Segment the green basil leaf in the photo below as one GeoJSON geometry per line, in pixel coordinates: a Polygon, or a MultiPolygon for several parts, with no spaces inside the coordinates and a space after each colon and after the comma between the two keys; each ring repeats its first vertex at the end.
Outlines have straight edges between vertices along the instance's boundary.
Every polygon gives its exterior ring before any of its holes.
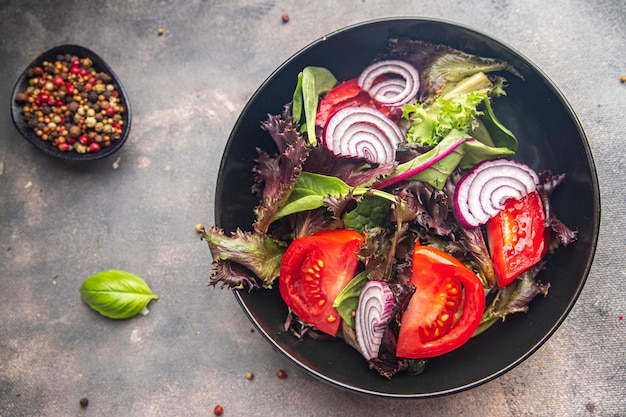
{"type": "Polygon", "coordinates": [[[99,313],[107,317],[115,319],[125,319],[139,314],[147,305],[153,299],[158,299],[157,295],[153,294],[151,290],[144,280],[138,276],[128,272],[120,270],[109,270],[100,272],[88,278],[81,284],[79,292],[83,301],[90,307],[99,313]]]}

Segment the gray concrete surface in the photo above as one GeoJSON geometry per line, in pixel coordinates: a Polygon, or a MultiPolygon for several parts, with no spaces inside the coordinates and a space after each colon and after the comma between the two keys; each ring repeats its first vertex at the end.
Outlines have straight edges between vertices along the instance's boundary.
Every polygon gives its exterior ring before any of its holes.
{"type": "Polygon", "coordinates": [[[444,416],[626,416],[626,319],[626,283],[624,195],[626,112],[626,85],[619,82],[626,73],[626,3],[620,0],[432,1],[266,1],[244,0],[49,2],[23,0],[0,2],[0,267],[0,416],[212,416],[215,404],[224,406],[224,416],[380,416],[403,415],[444,416]],[[437,17],[465,24],[504,40],[532,60],[559,86],[579,116],[596,159],[602,194],[603,220],[597,254],[589,279],[574,309],[555,335],[528,360],[498,379],[467,392],[429,400],[388,400],[347,393],[304,374],[272,349],[252,327],[231,294],[206,287],[211,256],[193,229],[196,223],[213,223],[213,194],[221,152],[235,120],[254,90],[279,64],[307,44],[343,26],[375,18],[392,16],[437,17]],[[113,168],[114,157],[86,167],[68,166],[46,157],[20,138],[10,121],[9,98],[13,84],[24,67],[42,51],[64,43],[77,43],[93,49],[106,59],[121,78],[132,100],[134,121],[130,140],[119,153],[118,169],[113,168]],[[81,281],[95,272],[112,268],[129,270],[145,278],[161,299],[150,304],[150,315],[113,323],[88,309],[77,295],[81,281]],[[286,369],[288,379],[277,379],[276,370],[286,369]],[[87,409],[78,404],[83,396],[90,400],[87,409]],[[283,12],[291,16],[287,25],[280,22],[283,12]],[[254,372],[254,380],[245,379],[246,372],[254,372]]]}

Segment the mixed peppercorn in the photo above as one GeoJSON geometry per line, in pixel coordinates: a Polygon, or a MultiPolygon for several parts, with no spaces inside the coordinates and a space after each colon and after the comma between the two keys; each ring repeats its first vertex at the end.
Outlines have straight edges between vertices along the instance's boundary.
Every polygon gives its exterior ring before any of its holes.
{"type": "Polygon", "coordinates": [[[95,69],[91,58],[81,58],[68,54],[57,56],[55,61],[43,61],[41,65],[32,67],[28,73],[29,80],[26,90],[16,94],[15,101],[22,106],[24,120],[41,140],[48,141],[60,151],[74,151],[78,153],[98,152],[122,137],[124,126],[123,116],[125,109],[118,90],[112,82],[111,75],[95,69]]]}

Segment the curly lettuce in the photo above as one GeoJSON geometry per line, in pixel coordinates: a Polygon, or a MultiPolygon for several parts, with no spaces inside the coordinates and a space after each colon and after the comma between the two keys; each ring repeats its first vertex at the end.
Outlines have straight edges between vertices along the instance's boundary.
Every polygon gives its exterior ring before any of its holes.
{"type": "Polygon", "coordinates": [[[475,129],[478,123],[476,117],[484,113],[476,108],[485,100],[487,94],[479,92],[472,92],[449,99],[440,96],[436,98],[434,102],[428,106],[424,106],[418,103],[408,104],[403,107],[403,118],[411,123],[405,137],[408,143],[417,143],[423,146],[431,147],[436,145],[452,131],[456,130],[464,132],[469,132],[475,129]]]}
{"type": "Polygon", "coordinates": [[[272,284],[279,276],[282,256],[287,247],[286,243],[272,238],[267,235],[259,233],[245,232],[238,230],[229,237],[219,228],[214,226],[201,233],[201,238],[206,241],[213,259],[213,269],[209,285],[216,286],[219,282],[222,288],[227,287],[231,289],[251,289],[260,287],[271,288],[272,284]]]}

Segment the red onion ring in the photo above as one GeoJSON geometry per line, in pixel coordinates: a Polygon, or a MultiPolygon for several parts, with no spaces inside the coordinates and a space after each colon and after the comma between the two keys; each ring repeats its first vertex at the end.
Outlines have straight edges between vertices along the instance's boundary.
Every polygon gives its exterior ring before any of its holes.
{"type": "Polygon", "coordinates": [[[375,100],[380,102],[398,95],[402,94],[406,86],[406,80],[401,78],[391,78],[386,80],[379,82],[373,85],[368,91],[375,100]]]}
{"type": "Polygon", "coordinates": [[[419,90],[420,83],[418,70],[407,62],[399,60],[386,60],[379,61],[367,67],[361,74],[358,79],[357,83],[363,90],[368,91],[375,100],[380,103],[389,106],[399,106],[411,102],[416,96],[419,90]],[[401,77],[404,82],[402,89],[396,92],[399,84],[384,81],[375,84],[376,79],[381,76],[386,74],[397,75],[401,77]],[[383,88],[383,90],[389,88],[394,94],[383,94],[379,91],[372,93],[371,91],[374,86],[381,83],[385,83],[383,87],[379,87],[377,90],[383,88]],[[390,86],[394,86],[392,90],[390,86]]]}
{"type": "Polygon", "coordinates": [[[381,281],[368,281],[362,289],[360,294],[355,317],[355,330],[357,342],[364,357],[369,360],[377,358],[384,333],[394,308],[395,300],[393,293],[387,284],[381,281]]]}
{"type": "Polygon", "coordinates": [[[536,189],[539,180],[537,174],[529,167],[521,163],[505,159],[498,159],[483,162],[477,165],[464,177],[457,183],[454,198],[454,213],[460,224],[470,228],[477,227],[485,223],[503,209],[505,201],[510,198],[519,199],[536,189]]]}
{"type": "Polygon", "coordinates": [[[380,111],[374,108],[366,106],[352,106],[338,110],[328,121],[324,130],[324,145],[334,154],[340,156],[363,158],[371,163],[385,164],[395,161],[396,146],[403,140],[403,134],[397,125],[380,111]]]}

